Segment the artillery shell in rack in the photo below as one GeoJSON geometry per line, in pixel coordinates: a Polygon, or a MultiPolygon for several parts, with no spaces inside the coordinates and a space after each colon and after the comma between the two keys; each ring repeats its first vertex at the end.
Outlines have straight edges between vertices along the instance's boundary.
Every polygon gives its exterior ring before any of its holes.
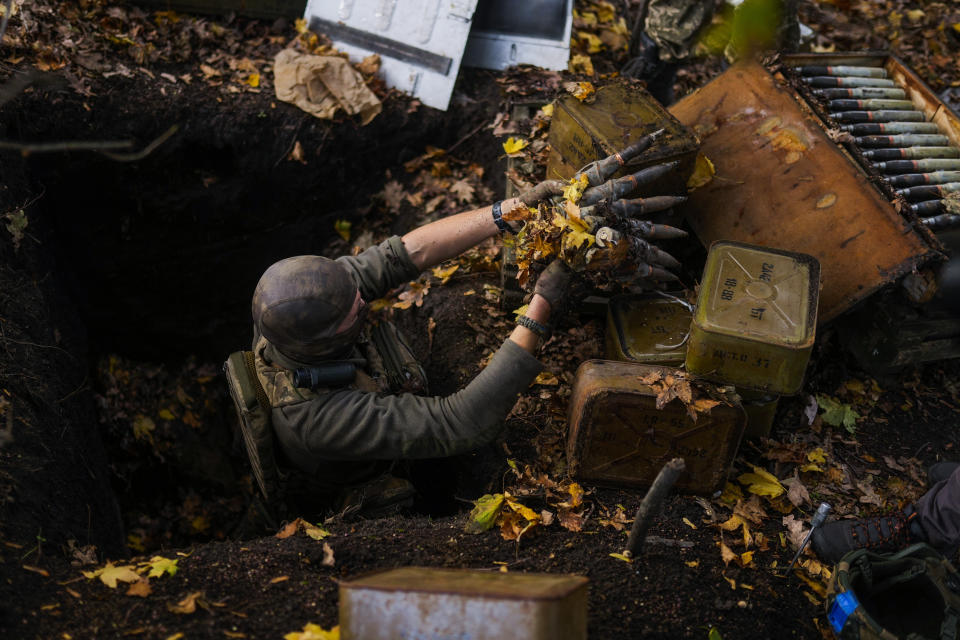
{"type": "Polygon", "coordinates": [[[839,65],[841,66],[803,66],[797,67],[798,72],[804,76],[829,76],[852,77],[879,78],[886,78],[888,74],[883,67],[875,67],[853,66],[839,65]]]}
{"type": "Polygon", "coordinates": [[[960,158],[951,158],[947,159],[935,158],[926,158],[928,159],[910,160],[896,160],[885,162],[874,163],[874,168],[878,171],[884,173],[893,173],[897,174],[918,172],[948,170],[949,171],[960,170],[960,158]]]}
{"type": "MultiPolygon", "coordinates": [[[[934,231],[943,230],[960,226],[960,215],[943,213],[932,217],[922,218],[921,221],[934,231]]],[[[913,205],[915,212],[917,207],[921,205],[931,205],[928,207],[924,207],[924,209],[930,208],[932,213],[938,213],[944,209],[941,201],[935,200],[913,205]]]]}
{"type": "Polygon", "coordinates": [[[899,134],[895,135],[865,136],[856,138],[856,144],[861,147],[867,148],[872,147],[884,147],[903,148],[920,147],[924,146],[931,147],[948,147],[951,143],[950,139],[944,135],[936,134],[899,134]]]}
{"type": "Polygon", "coordinates": [[[829,100],[838,99],[906,99],[906,92],[902,89],[898,88],[876,87],[858,87],[856,88],[837,88],[815,89],[814,92],[829,100]]]}
{"type": "Polygon", "coordinates": [[[920,134],[935,134],[939,132],[939,128],[935,123],[929,122],[888,122],[884,123],[862,123],[847,125],[842,125],[841,129],[850,133],[856,136],[886,134],[903,134],[907,133],[920,134]]]}
{"type": "Polygon", "coordinates": [[[897,190],[897,193],[911,201],[915,201],[945,198],[948,194],[960,191],[960,182],[951,182],[943,184],[918,186],[897,190]]]}
{"type": "Polygon", "coordinates": [[[877,111],[847,111],[830,113],[830,117],[840,122],[887,122],[891,121],[912,122],[921,122],[925,121],[925,117],[923,113],[919,111],[879,110],[877,111]]]}
{"type": "Polygon", "coordinates": [[[902,100],[880,99],[870,98],[872,99],[848,99],[830,100],[828,107],[835,111],[860,110],[912,110],[915,108],[913,103],[909,100],[902,100]]]}
{"type": "MultiPolygon", "coordinates": [[[[916,147],[902,148],[868,149],[863,151],[864,157],[874,160],[928,159],[947,159],[960,158],[960,149],[953,147],[934,147],[914,146],[916,147]]],[[[925,168],[952,169],[953,165],[948,166],[931,166],[925,168]]]]}
{"type": "Polygon", "coordinates": [[[804,79],[809,85],[815,88],[861,87],[880,88],[898,88],[893,80],[878,78],[850,77],[826,76],[805,77],[804,79]]]}
{"type": "MultiPolygon", "coordinates": [[[[919,216],[935,216],[944,212],[944,208],[942,200],[929,200],[929,201],[912,204],[911,207],[912,211],[919,216]]],[[[929,226],[928,219],[921,220],[929,226]]]]}
{"type": "Polygon", "coordinates": [[[927,184],[940,184],[954,182],[960,182],[960,171],[935,171],[937,172],[906,174],[887,177],[887,181],[891,186],[899,188],[917,186],[927,184]]]}

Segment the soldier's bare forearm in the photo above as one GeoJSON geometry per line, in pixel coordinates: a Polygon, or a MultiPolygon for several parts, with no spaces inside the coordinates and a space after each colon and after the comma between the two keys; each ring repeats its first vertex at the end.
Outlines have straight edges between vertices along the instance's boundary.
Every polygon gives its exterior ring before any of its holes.
{"type": "MultiPolygon", "coordinates": [[[[450,259],[475,246],[484,240],[498,234],[499,230],[493,219],[491,205],[481,208],[440,219],[417,228],[402,236],[402,240],[413,263],[420,269],[430,268],[446,260],[450,259]]],[[[502,211],[508,211],[517,206],[516,198],[502,202],[502,211]]]]}

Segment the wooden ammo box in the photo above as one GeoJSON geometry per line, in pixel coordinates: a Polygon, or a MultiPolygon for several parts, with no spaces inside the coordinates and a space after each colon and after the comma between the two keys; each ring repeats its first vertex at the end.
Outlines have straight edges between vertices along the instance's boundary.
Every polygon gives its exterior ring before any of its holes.
{"type": "Polygon", "coordinates": [[[640,294],[629,294],[612,297],[607,305],[606,344],[607,359],[673,366],[681,366],[684,361],[692,314],[689,308],[683,302],[662,297],[640,294]]]}
{"type": "Polygon", "coordinates": [[[582,102],[569,94],[558,100],[550,126],[549,141],[551,149],[548,158],[547,179],[570,179],[584,165],[617,152],[644,136],[662,128],[665,133],[645,152],[626,165],[615,177],[635,172],[650,165],[676,160],[680,162],[677,170],[660,180],[643,195],[662,193],[683,193],[686,188],[686,182],[694,167],[698,146],[695,136],[643,89],[625,84],[616,83],[598,89],[592,101],[582,102]]]}
{"type": "Polygon", "coordinates": [[[820,279],[819,264],[812,256],[733,242],[717,242],[711,247],[707,257],[688,343],[685,364],[689,372],[741,388],[761,391],[772,394],[794,394],[800,389],[808,360],[814,344],[820,279]]]}
{"type": "Polygon", "coordinates": [[[573,575],[506,573],[457,569],[406,567],[373,573],[340,583],[340,632],[342,640],[455,639],[486,640],[585,640],[587,636],[587,578],[573,575]]]}
{"type": "MultiPolygon", "coordinates": [[[[929,295],[934,278],[914,274],[943,260],[942,245],[870,167],[860,162],[854,145],[833,141],[823,110],[802,93],[798,79],[782,69],[772,71],[754,62],[736,64],[712,81],[672,106],[669,110],[701,139],[701,151],[716,165],[716,175],[710,183],[693,191],[682,209],[691,228],[706,247],[719,240],[734,240],[812,255],[821,265],[823,285],[820,297],[819,322],[831,321],[885,286],[900,282],[909,286],[910,295],[919,300],[929,295]]],[[[934,94],[904,65],[891,56],[829,55],[784,56],[784,68],[804,64],[883,64],[899,84],[910,86],[910,98],[923,107],[930,120],[943,123],[955,141],[960,129],[934,94]]]]}
{"type": "Polygon", "coordinates": [[[723,485],[743,434],[746,418],[741,406],[718,405],[707,414],[701,414],[695,423],[689,416],[684,405],[678,399],[656,409],[656,392],[639,380],[655,371],[671,376],[680,372],[668,367],[589,359],[578,368],[569,407],[567,454],[570,473],[575,478],[600,484],[637,487],[649,486],[665,463],[676,456],[684,458],[687,470],[677,483],[679,490],[704,494],[711,493],[723,485]]]}

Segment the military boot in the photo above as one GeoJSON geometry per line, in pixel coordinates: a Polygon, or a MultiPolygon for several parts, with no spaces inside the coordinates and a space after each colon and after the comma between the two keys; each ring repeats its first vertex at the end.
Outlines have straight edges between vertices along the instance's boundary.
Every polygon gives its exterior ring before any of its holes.
{"type": "Polygon", "coordinates": [[[341,494],[337,511],[342,518],[347,519],[355,517],[372,518],[380,518],[395,515],[412,506],[416,492],[415,488],[408,480],[390,475],[386,475],[367,483],[359,486],[346,489],[341,494]]]}
{"type": "Polygon", "coordinates": [[[918,524],[914,521],[916,514],[912,506],[894,515],[857,519],[838,520],[826,524],[815,530],[812,537],[813,548],[821,560],[833,564],[850,551],[863,548],[882,553],[898,551],[912,543],[922,541],[922,533],[918,524]]]}

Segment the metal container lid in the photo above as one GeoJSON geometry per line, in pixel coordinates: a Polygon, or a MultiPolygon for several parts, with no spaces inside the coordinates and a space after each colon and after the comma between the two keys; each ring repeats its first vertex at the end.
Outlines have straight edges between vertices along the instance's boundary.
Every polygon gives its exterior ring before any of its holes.
{"type": "Polygon", "coordinates": [[[704,331],[795,348],[808,348],[814,342],[820,279],[819,263],[813,256],[729,241],[719,241],[711,246],[705,267],[694,322],[704,331]]]}
{"type": "Polygon", "coordinates": [[[685,345],[689,332],[692,313],[683,302],[664,298],[641,295],[623,295],[611,298],[608,310],[610,317],[610,327],[619,343],[625,356],[638,362],[656,362],[673,359],[682,361],[686,350],[685,345]]]}
{"type": "Polygon", "coordinates": [[[588,584],[588,579],[582,576],[568,575],[509,573],[486,571],[416,567],[403,567],[364,575],[340,585],[342,589],[367,589],[455,595],[496,599],[553,600],[563,598],[588,584]]]}

